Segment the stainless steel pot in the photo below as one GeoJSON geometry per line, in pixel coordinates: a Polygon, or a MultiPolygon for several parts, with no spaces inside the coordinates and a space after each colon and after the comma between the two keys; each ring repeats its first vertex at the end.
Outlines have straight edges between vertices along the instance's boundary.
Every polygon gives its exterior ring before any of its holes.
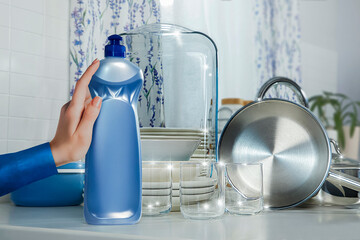
{"type": "Polygon", "coordinates": [[[281,77],[276,77],[265,83],[259,91],[257,101],[249,104],[240,109],[226,124],[220,138],[218,149],[218,160],[224,162],[237,162],[246,163],[263,162],[264,202],[266,207],[277,209],[292,207],[305,201],[317,193],[327,178],[334,182],[341,181],[343,185],[355,190],[360,190],[360,183],[358,179],[330,169],[331,159],[332,159],[330,143],[325,130],[320,122],[308,108],[308,102],[304,93],[296,83],[289,79],[281,77]],[[264,99],[265,94],[273,85],[279,83],[288,84],[300,96],[305,107],[287,100],[275,99],[264,99]]]}
{"type": "MultiPolygon", "coordinates": [[[[343,182],[339,181],[334,182],[331,178],[327,178],[320,190],[316,195],[301,205],[306,207],[314,205],[327,206],[343,206],[349,208],[358,208],[360,204],[360,197],[359,192],[348,188],[343,185],[343,182]]],[[[360,162],[356,160],[350,159],[343,156],[334,140],[330,140],[334,145],[337,153],[332,155],[332,162],[330,168],[354,177],[358,179],[360,178],[360,162]]]]}

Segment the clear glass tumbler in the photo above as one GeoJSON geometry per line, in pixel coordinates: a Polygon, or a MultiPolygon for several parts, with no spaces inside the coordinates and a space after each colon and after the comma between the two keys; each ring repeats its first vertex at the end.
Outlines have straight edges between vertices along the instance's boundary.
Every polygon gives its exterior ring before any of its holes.
{"type": "Polygon", "coordinates": [[[185,163],[181,163],[180,170],[180,208],[181,212],[185,218],[196,219],[208,219],[220,217],[225,212],[225,183],[224,164],[211,162],[187,162],[185,163]]]}
{"type": "Polygon", "coordinates": [[[261,163],[248,164],[238,163],[228,163],[225,165],[226,173],[226,185],[225,189],[226,201],[226,209],[229,213],[234,214],[241,214],[250,215],[258,213],[263,210],[263,172],[261,163]]]}
{"type": "Polygon", "coordinates": [[[143,215],[151,216],[163,214],[167,213],[171,210],[172,202],[171,193],[172,195],[172,185],[171,166],[171,162],[166,162],[146,161],[142,163],[142,211],[143,215]]]}

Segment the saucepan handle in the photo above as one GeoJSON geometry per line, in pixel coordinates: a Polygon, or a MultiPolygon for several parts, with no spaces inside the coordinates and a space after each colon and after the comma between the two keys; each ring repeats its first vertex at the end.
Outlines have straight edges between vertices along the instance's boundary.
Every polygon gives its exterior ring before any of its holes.
{"type": "MultiPolygon", "coordinates": [[[[346,187],[355,191],[359,191],[360,193],[360,179],[341,172],[333,169],[330,169],[328,176],[326,180],[333,184],[338,185],[345,187],[346,187]]],[[[333,145],[336,151],[340,158],[344,157],[343,156],[337,143],[334,139],[330,139],[330,141],[333,145]]]]}
{"type": "Polygon", "coordinates": [[[338,141],[333,140],[335,139],[329,138],[330,143],[333,144],[334,149],[341,159],[342,157],[343,159],[343,155],[337,142],[338,141]]]}
{"type": "Polygon", "coordinates": [[[355,191],[356,191],[360,192],[360,179],[341,172],[333,169],[332,168],[329,172],[329,174],[326,180],[330,182],[331,183],[340,185],[344,187],[346,187],[355,191]]]}
{"type": "Polygon", "coordinates": [[[258,101],[262,101],[264,97],[267,92],[274,84],[281,83],[285,83],[289,84],[291,89],[295,92],[301,96],[301,100],[303,105],[307,108],[309,108],[309,104],[305,93],[304,92],[298,84],[292,80],[284,77],[273,77],[265,83],[263,85],[259,90],[257,99],[258,101]]]}

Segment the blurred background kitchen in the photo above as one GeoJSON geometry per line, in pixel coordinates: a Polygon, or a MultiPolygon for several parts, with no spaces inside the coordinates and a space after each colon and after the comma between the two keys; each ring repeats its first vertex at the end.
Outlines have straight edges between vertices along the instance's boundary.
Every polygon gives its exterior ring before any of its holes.
{"type": "MultiPolygon", "coordinates": [[[[222,98],[240,98],[246,100],[253,100],[259,87],[272,76],[284,76],[294,80],[303,88],[309,97],[321,94],[325,91],[344,94],[345,96],[324,95],[320,98],[313,99],[312,104],[322,105],[326,99],[338,98],[338,103],[352,103],[349,99],[360,101],[360,31],[360,0],[224,0],[117,0],[0,0],[0,154],[17,151],[51,140],[55,132],[61,106],[70,99],[74,84],[94,58],[103,58],[103,49],[107,35],[115,33],[122,33],[143,25],[157,22],[177,24],[209,35],[217,44],[219,61],[219,106],[222,98]]],[[[339,122],[346,127],[342,134],[346,144],[343,149],[350,158],[359,159],[359,146],[360,132],[359,121],[353,116],[360,116],[360,106],[355,104],[339,111],[344,121],[339,122]],[[353,130],[353,138],[349,137],[351,124],[356,126],[353,130]]],[[[339,110],[336,105],[323,107],[327,112],[321,116],[333,137],[338,137],[339,131],[330,130],[336,125],[332,115],[339,110]]],[[[279,97],[286,97],[283,93],[279,93],[279,97]]]]}

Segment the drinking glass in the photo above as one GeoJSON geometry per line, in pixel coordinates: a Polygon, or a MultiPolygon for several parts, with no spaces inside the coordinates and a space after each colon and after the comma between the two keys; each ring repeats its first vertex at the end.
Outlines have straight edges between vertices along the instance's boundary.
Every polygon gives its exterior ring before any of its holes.
{"type": "Polygon", "coordinates": [[[171,196],[172,186],[171,167],[171,163],[167,162],[146,161],[142,163],[142,211],[143,215],[151,216],[163,214],[167,213],[171,210],[172,202],[171,196]]]}
{"type": "Polygon", "coordinates": [[[225,166],[226,173],[225,202],[226,209],[229,213],[234,214],[241,214],[250,215],[258,213],[263,210],[263,172],[261,163],[253,163],[249,164],[241,163],[227,163],[225,166]]]}
{"type": "Polygon", "coordinates": [[[181,163],[180,168],[180,208],[181,212],[185,218],[196,219],[208,219],[220,217],[225,212],[225,183],[224,164],[211,162],[187,162],[185,163],[181,163]]]}

